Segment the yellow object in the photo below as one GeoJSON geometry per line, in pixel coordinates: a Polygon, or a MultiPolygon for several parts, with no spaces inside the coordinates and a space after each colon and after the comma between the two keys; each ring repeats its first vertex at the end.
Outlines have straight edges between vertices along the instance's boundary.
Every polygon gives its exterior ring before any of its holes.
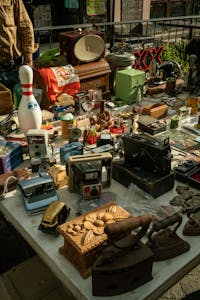
{"type": "Polygon", "coordinates": [[[53,201],[48,207],[44,213],[42,219],[41,223],[44,227],[48,227],[52,228],[57,226],[58,224],[58,216],[61,210],[65,207],[65,203],[61,201],[57,200],[58,201],[53,201]]]}
{"type": "Polygon", "coordinates": [[[197,114],[198,110],[199,100],[199,98],[195,96],[189,96],[187,99],[187,107],[191,107],[191,115],[193,115],[197,114]]]}

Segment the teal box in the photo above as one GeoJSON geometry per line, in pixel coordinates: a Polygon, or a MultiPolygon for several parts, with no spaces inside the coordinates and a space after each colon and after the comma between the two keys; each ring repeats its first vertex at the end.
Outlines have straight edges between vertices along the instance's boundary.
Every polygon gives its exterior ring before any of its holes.
{"type": "Polygon", "coordinates": [[[143,91],[145,80],[145,72],[140,70],[134,69],[127,69],[123,70],[120,70],[116,72],[116,82],[115,95],[117,99],[123,100],[123,104],[131,104],[136,102],[138,98],[139,97],[143,98],[143,91]]]}

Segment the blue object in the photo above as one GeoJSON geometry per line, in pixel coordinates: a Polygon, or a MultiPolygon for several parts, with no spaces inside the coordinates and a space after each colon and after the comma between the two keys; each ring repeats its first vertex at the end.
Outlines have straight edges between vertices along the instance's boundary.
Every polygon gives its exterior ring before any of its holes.
{"type": "Polygon", "coordinates": [[[79,8],[79,1],[77,0],[64,0],[64,4],[65,8],[79,8]]]}
{"type": "Polygon", "coordinates": [[[69,156],[78,155],[82,155],[83,153],[83,144],[79,142],[71,142],[73,143],[69,143],[61,147],[60,148],[60,160],[62,164],[66,164],[69,157],[69,156]]]}
{"type": "Polygon", "coordinates": [[[1,156],[0,163],[0,174],[8,172],[14,169],[18,166],[23,162],[23,152],[22,147],[19,143],[15,142],[7,142],[5,146],[6,147],[6,151],[7,153],[3,156],[1,156]]]}

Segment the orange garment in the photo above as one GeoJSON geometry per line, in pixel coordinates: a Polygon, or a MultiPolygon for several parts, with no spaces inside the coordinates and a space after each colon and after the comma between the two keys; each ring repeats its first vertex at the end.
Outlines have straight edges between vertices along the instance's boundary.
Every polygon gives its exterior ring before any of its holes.
{"type": "Polygon", "coordinates": [[[57,96],[58,96],[62,93],[66,93],[70,95],[73,95],[77,93],[80,88],[80,83],[78,75],[75,74],[74,69],[71,65],[68,65],[64,66],[55,67],[47,68],[40,68],[37,70],[43,78],[46,85],[47,92],[49,100],[54,104],[57,100],[57,96]]]}

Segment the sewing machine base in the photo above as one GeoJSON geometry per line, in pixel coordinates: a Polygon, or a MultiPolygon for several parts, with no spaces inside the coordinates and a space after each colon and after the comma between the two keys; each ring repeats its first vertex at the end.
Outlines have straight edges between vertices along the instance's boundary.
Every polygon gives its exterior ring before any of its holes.
{"type": "Polygon", "coordinates": [[[152,197],[156,198],[172,189],[174,185],[174,174],[171,172],[168,174],[162,176],[162,175],[151,172],[146,170],[134,168],[124,162],[124,160],[120,160],[122,161],[113,162],[113,164],[112,175],[115,180],[119,182],[123,185],[127,187],[128,187],[131,182],[135,184],[140,188],[151,195],[152,197]]]}

